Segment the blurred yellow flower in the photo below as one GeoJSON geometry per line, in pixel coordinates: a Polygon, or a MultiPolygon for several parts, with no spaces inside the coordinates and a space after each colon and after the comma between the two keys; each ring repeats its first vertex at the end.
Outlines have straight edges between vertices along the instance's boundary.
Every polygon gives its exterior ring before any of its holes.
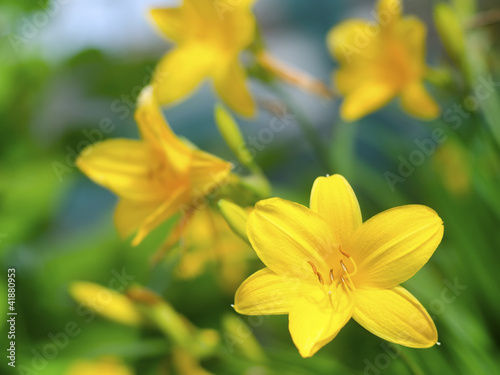
{"type": "Polygon", "coordinates": [[[267,267],[250,276],[239,288],[235,297],[236,312],[249,315],[289,314],[289,329],[294,342],[303,357],[310,357],[336,336],[339,331],[352,317],[367,330],[388,341],[411,347],[429,347],[437,343],[437,332],[433,321],[418,300],[399,284],[413,276],[429,259],[441,241],[443,233],[442,221],[434,211],[426,206],[412,205],[397,207],[383,212],[363,223],[357,199],[348,182],[340,174],[329,177],[320,177],[315,181],[311,194],[310,209],[298,204],[277,198],[267,199],[258,203],[248,219],[247,233],[254,250],[267,267]]]}
{"type": "Polygon", "coordinates": [[[176,44],[175,48],[167,53],[158,64],[153,80],[155,89],[161,104],[170,104],[185,98],[206,78],[212,78],[217,92],[227,105],[240,114],[246,116],[252,116],[255,111],[255,106],[246,84],[246,74],[239,60],[239,54],[251,44],[255,35],[255,20],[251,8],[255,0],[243,0],[239,1],[223,0],[214,1],[204,0],[184,0],[179,8],[168,8],[152,9],[151,13],[152,19],[159,30],[170,40],[176,44]]]}
{"type": "Polygon", "coordinates": [[[187,250],[183,254],[178,267],[178,276],[187,279],[195,277],[203,273],[209,265],[214,265],[219,268],[217,273],[221,280],[222,284],[232,294],[247,274],[248,260],[253,258],[255,254],[249,246],[232,232],[220,213],[213,208],[206,208],[195,213],[185,231],[183,237],[182,246],[187,250]]]}
{"type": "Polygon", "coordinates": [[[124,364],[117,358],[112,357],[109,357],[96,360],[79,360],[72,364],[66,373],[68,375],[133,375],[134,373],[131,369],[124,364]]]}
{"type": "Polygon", "coordinates": [[[78,302],[99,314],[107,318],[118,322],[124,324],[132,326],[138,326],[143,322],[143,318],[132,302],[125,296],[115,291],[91,282],[73,282],[70,286],[69,291],[72,297],[78,302]]]}
{"type": "Polygon", "coordinates": [[[340,67],[333,77],[334,83],[345,99],[341,107],[341,117],[348,121],[354,121],[386,105],[390,100],[399,95],[404,109],[413,116],[424,119],[433,119],[439,115],[440,109],[432,97],[427,92],[423,82],[427,69],[425,61],[425,49],[426,27],[424,23],[415,17],[401,17],[402,7],[400,0],[379,0],[378,5],[378,19],[376,23],[370,23],[363,20],[353,19],[345,21],[331,29],[327,38],[327,43],[332,55],[340,62],[340,67]]]}
{"type": "Polygon", "coordinates": [[[122,237],[137,232],[132,244],[137,245],[155,228],[176,213],[186,213],[195,209],[199,202],[203,203],[206,196],[225,183],[230,173],[231,164],[212,155],[192,148],[175,136],[163,117],[151,89],[147,87],[141,94],[135,116],[143,140],[115,139],[98,143],[83,150],[77,161],[77,166],[93,181],[113,191],[120,199],[115,212],[115,224],[122,237]]]}

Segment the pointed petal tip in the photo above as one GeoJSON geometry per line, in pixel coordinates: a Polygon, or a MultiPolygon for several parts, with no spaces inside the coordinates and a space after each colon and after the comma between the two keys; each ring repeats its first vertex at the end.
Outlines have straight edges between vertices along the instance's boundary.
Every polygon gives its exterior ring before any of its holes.
{"type": "Polygon", "coordinates": [[[372,333],[385,340],[397,344],[412,348],[429,348],[435,345],[438,341],[438,334],[434,322],[428,313],[418,300],[409,292],[400,286],[390,289],[381,289],[377,290],[371,289],[357,289],[356,294],[356,309],[354,314],[354,318],[359,324],[372,333]]]}
{"type": "Polygon", "coordinates": [[[299,353],[301,357],[305,359],[306,358],[310,358],[317,352],[311,352],[313,351],[309,349],[307,350],[303,350],[299,349],[299,353]]]}

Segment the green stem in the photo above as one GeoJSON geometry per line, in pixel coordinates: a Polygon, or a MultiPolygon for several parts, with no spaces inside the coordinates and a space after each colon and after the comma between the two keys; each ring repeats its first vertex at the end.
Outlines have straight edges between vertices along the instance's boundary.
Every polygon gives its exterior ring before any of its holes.
{"type": "Polygon", "coordinates": [[[295,117],[296,122],[307,139],[316,155],[323,168],[325,169],[325,173],[332,174],[334,173],[334,167],[330,160],[328,152],[324,142],[320,138],[316,130],[306,117],[299,107],[295,105],[289,95],[274,82],[271,82],[270,85],[286,106],[295,117]]]}

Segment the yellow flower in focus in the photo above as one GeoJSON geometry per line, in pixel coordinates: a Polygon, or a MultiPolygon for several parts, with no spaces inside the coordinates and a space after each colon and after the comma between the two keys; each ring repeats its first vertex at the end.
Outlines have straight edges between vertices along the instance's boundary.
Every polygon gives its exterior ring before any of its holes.
{"type": "Polygon", "coordinates": [[[178,267],[178,276],[187,279],[195,277],[203,273],[209,265],[215,264],[219,271],[218,273],[223,285],[228,291],[233,292],[245,277],[248,267],[247,261],[256,255],[247,244],[233,233],[220,213],[216,210],[209,207],[195,213],[185,231],[183,237],[182,245],[185,249],[178,267]]]}
{"type": "Polygon", "coordinates": [[[70,286],[69,290],[72,297],[78,302],[105,317],[123,324],[134,326],[138,326],[143,322],[143,318],[134,305],[127,297],[115,291],[91,282],[73,282],[70,286]]]}
{"type": "Polygon", "coordinates": [[[118,359],[110,357],[111,358],[104,358],[97,360],[80,360],[71,365],[66,374],[71,375],[133,375],[134,373],[130,368],[126,366],[118,359]]]}
{"type": "Polygon", "coordinates": [[[137,245],[156,227],[175,214],[180,212],[185,213],[195,209],[198,202],[203,202],[205,197],[218,187],[224,184],[230,174],[231,164],[212,155],[192,148],[175,136],[163,117],[151,89],[147,87],[141,94],[135,116],[143,140],[115,139],[101,142],[84,149],[77,161],[77,166],[93,181],[111,190],[120,198],[115,213],[115,224],[120,234],[125,237],[137,232],[132,244],[137,245]]]}
{"type": "Polygon", "coordinates": [[[173,50],[169,51],[158,64],[153,80],[156,93],[161,104],[170,104],[180,100],[191,94],[204,79],[211,78],[220,97],[234,110],[244,116],[252,116],[255,111],[255,106],[246,84],[246,74],[239,60],[239,54],[251,44],[255,35],[255,20],[251,8],[255,0],[232,1],[228,0],[184,0],[179,8],[168,8],[152,9],[151,16],[158,29],[170,40],[176,44],[173,50]]]}
{"type": "Polygon", "coordinates": [[[440,109],[432,97],[427,92],[423,82],[427,69],[425,61],[425,49],[426,27],[424,23],[415,17],[401,17],[402,6],[400,0],[380,0],[378,4],[378,19],[376,23],[370,23],[363,20],[354,19],[345,21],[331,29],[327,38],[327,43],[332,55],[340,62],[340,69],[332,76],[336,86],[345,99],[341,107],[341,117],[348,121],[354,121],[382,107],[395,97],[400,95],[403,108],[412,115],[424,119],[433,119],[439,115],[440,109]]]}
{"type": "Polygon", "coordinates": [[[235,310],[241,314],[254,315],[288,314],[290,334],[302,357],[310,357],[334,338],[351,317],[368,330],[383,339],[406,346],[420,348],[429,347],[437,343],[437,332],[433,321],[418,300],[399,284],[413,276],[429,259],[441,241],[443,234],[442,220],[431,208],[418,205],[401,206],[383,212],[363,223],[357,199],[348,182],[340,175],[321,177],[315,181],[311,194],[310,208],[277,198],[260,201],[250,215],[247,224],[247,233],[253,248],[267,267],[250,276],[239,288],[235,297],[235,310]]]}

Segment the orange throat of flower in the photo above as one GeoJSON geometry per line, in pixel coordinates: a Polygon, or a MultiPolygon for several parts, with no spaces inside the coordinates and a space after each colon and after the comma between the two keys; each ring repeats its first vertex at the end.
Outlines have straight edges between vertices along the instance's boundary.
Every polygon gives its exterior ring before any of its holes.
{"type": "Polygon", "coordinates": [[[332,291],[341,288],[348,293],[350,293],[356,289],[352,277],[357,273],[357,267],[355,262],[351,255],[342,250],[342,245],[335,245],[336,250],[329,257],[326,263],[328,266],[329,270],[326,277],[319,271],[317,266],[311,261],[308,262],[322,287],[331,295],[332,291]]]}

